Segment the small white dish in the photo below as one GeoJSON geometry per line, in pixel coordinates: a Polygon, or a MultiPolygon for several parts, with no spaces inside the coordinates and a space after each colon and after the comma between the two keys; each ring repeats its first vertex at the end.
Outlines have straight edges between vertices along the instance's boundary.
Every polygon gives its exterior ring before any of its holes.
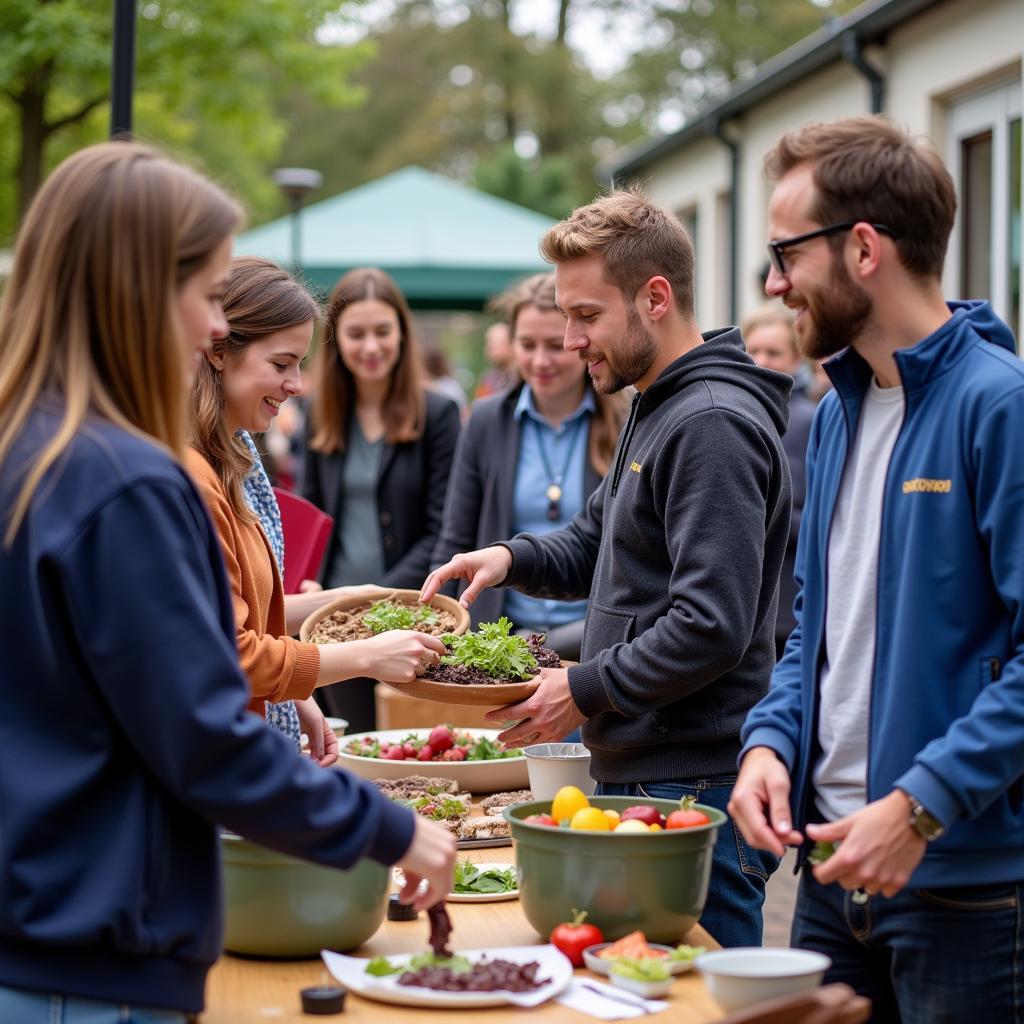
{"type": "Polygon", "coordinates": [[[641,981],[619,975],[614,972],[609,972],[609,979],[613,985],[621,988],[646,998],[657,998],[668,994],[674,983],[674,977],[670,976],[664,980],[654,981],[641,981]]]}
{"type": "MultiPolygon", "coordinates": [[[[583,951],[583,957],[586,966],[595,973],[608,976],[612,960],[600,955],[601,952],[611,946],[611,942],[604,942],[586,947],[583,951]]],[[[655,950],[663,951],[665,955],[661,960],[673,975],[683,973],[693,967],[693,961],[679,961],[673,962],[668,960],[668,955],[674,947],[656,943],[649,943],[650,947],[655,950]]]]}
{"type": "MultiPolygon", "coordinates": [[[[478,903],[497,902],[514,900],[519,898],[519,887],[509,891],[497,893],[465,893],[451,892],[446,895],[445,901],[451,903],[478,903]]],[[[483,863],[473,865],[483,870],[494,869],[515,871],[515,865],[510,863],[483,863]]],[[[392,877],[396,885],[400,888],[405,885],[405,876],[401,868],[395,867],[392,871],[392,877]]],[[[426,891],[426,881],[421,883],[419,891],[426,891]]]]}
{"type": "Polygon", "coordinates": [[[821,984],[826,970],[831,964],[830,958],[820,953],[801,949],[754,947],[741,947],[707,952],[697,957],[696,966],[702,973],[711,996],[727,1012],[733,1012],[766,1000],[811,990],[821,984]]]}

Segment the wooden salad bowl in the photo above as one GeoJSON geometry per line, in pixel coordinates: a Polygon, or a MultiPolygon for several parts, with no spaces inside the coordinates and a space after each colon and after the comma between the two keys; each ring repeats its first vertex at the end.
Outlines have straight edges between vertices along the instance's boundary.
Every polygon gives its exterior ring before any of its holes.
{"type": "MultiPolygon", "coordinates": [[[[525,681],[498,682],[491,684],[463,684],[443,683],[421,678],[405,683],[388,682],[389,686],[408,695],[447,704],[496,708],[525,700],[533,694],[540,684],[537,676],[525,681]]],[[[577,663],[562,661],[560,667],[567,668],[577,663]]]]}
{"type": "MultiPolygon", "coordinates": [[[[347,611],[364,604],[380,600],[389,600],[399,603],[414,605],[418,604],[419,592],[415,590],[385,588],[374,585],[354,589],[347,595],[325,605],[309,616],[301,625],[299,636],[301,641],[310,643],[310,636],[319,622],[336,611],[347,611]]],[[[456,626],[450,631],[459,636],[468,630],[471,622],[469,611],[454,599],[438,593],[429,602],[430,607],[452,614],[456,619],[456,626]]]]}

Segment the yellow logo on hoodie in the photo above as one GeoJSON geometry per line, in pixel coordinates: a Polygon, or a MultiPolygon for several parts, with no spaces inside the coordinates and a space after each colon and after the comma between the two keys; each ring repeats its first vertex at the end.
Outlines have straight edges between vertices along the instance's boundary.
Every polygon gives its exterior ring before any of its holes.
{"type": "Polygon", "coordinates": [[[643,467],[642,463],[640,463],[633,461],[630,466],[630,470],[637,473],[640,473],[643,467]]]}
{"type": "Polygon", "coordinates": [[[903,482],[902,490],[904,494],[915,493],[934,493],[943,494],[951,492],[951,479],[943,479],[914,478],[903,482]]]}

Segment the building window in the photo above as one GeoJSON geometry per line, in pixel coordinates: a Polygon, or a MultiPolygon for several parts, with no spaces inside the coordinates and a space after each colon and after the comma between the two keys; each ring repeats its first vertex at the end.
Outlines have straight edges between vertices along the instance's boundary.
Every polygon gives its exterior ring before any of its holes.
{"type": "Polygon", "coordinates": [[[959,202],[958,216],[950,246],[946,282],[947,289],[969,299],[987,299],[1021,340],[1021,83],[1016,81],[966,97],[950,108],[950,127],[947,160],[956,182],[959,202]]]}

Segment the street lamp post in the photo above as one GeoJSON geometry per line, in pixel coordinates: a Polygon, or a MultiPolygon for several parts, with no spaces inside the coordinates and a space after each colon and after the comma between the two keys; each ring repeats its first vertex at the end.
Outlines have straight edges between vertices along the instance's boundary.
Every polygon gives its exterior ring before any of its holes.
{"type": "Polygon", "coordinates": [[[301,274],[302,265],[301,256],[301,226],[300,211],[305,197],[310,191],[320,188],[323,182],[323,175],[318,171],[306,168],[282,168],[273,172],[273,179],[289,201],[291,213],[291,261],[293,274],[301,274]]]}

